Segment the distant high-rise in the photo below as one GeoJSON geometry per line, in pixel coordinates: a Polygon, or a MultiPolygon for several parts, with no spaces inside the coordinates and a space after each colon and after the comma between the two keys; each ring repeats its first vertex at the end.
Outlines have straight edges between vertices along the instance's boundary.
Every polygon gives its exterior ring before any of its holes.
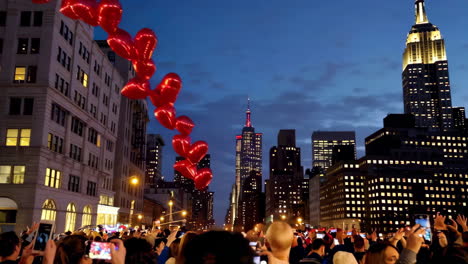
{"type": "Polygon", "coordinates": [[[278,146],[270,148],[270,177],[266,182],[266,215],[270,220],[277,219],[295,221],[300,217],[304,220],[307,214],[308,206],[306,202],[309,198],[303,196],[308,196],[308,180],[304,180],[303,168],[300,159],[300,148],[297,148],[295,142],[295,130],[281,130],[278,134],[278,146]]]}
{"type": "Polygon", "coordinates": [[[430,24],[426,14],[424,0],[416,0],[415,6],[416,10],[416,22],[412,27],[407,37],[406,46],[403,56],[403,71],[402,75],[404,98],[404,109],[406,114],[413,114],[416,119],[416,126],[433,128],[445,130],[454,126],[452,111],[451,93],[449,77],[448,64],[444,40],[437,26],[430,24]]]}
{"type": "Polygon", "coordinates": [[[162,148],[165,144],[162,138],[159,134],[147,134],[147,144],[146,165],[146,169],[145,186],[150,186],[155,185],[158,181],[163,179],[161,172],[162,170],[162,148]]]}
{"type": "Polygon", "coordinates": [[[332,155],[334,146],[345,145],[350,145],[354,146],[354,159],[356,159],[356,148],[355,131],[315,131],[312,135],[312,143],[313,163],[313,167],[320,167],[325,170],[329,168],[332,164],[332,155]]]}
{"type": "MultiPolygon", "coordinates": [[[[256,178],[262,178],[262,133],[256,133],[251,121],[250,100],[248,102],[248,107],[246,113],[246,122],[241,135],[236,135],[236,174],[235,183],[233,186],[230,201],[230,207],[227,215],[231,216],[225,222],[231,224],[236,224],[236,219],[239,224],[245,221],[239,218],[239,214],[240,200],[242,196],[244,182],[254,174],[256,178]]],[[[252,188],[256,188],[261,191],[261,185],[259,186],[251,186],[252,188]]],[[[258,181],[252,180],[254,181],[248,181],[252,184],[254,184],[258,181]]]]}

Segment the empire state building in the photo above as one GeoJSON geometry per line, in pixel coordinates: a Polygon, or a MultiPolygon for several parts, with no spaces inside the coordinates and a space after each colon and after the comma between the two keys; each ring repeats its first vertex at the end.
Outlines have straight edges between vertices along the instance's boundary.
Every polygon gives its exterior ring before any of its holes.
{"type": "Polygon", "coordinates": [[[454,125],[447,57],[446,54],[445,43],[439,28],[429,22],[426,13],[424,0],[416,0],[415,5],[415,25],[413,25],[407,37],[406,46],[403,56],[403,70],[402,77],[403,81],[404,103],[404,109],[406,114],[414,114],[417,126],[445,130],[453,127],[454,125]]]}

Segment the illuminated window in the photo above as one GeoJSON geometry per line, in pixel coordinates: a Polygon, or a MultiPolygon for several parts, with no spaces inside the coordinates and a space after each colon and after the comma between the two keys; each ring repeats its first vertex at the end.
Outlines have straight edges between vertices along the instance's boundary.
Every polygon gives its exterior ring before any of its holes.
{"type": "Polygon", "coordinates": [[[82,226],[86,226],[91,225],[92,217],[92,213],[91,206],[87,205],[89,206],[85,206],[83,210],[82,222],[82,226]]]}
{"type": "Polygon", "coordinates": [[[41,220],[55,221],[56,215],[56,206],[54,201],[50,199],[49,199],[45,201],[42,207],[41,218],[41,220]]]}
{"type": "Polygon", "coordinates": [[[10,183],[17,184],[23,184],[24,182],[25,166],[0,166],[0,184],[12,184],[10,183]]]}
{"type": "Polygon", "coordinates": [[[15,69],[14,82],[17,83],[24,83],[26,79],[26,67],[21,66],[17,66],[15,69]]]}
{"type": "Polygon", "coordinates": [[[75,230],[76,214],[76,208],[74,204],[73,203],[69,203],[67,207],[66,215],[65,232],[69,231],[73,231],[75,230]]]}
{"type": "Polygon", "coordinates": [[[53,188],[60,188],[61,177],[61,173],[60,171],[48,168],[46,170],[45,185],[53,188]]]}
{"type": "Polygon", "coordinates": [[[30,144],[31,133],[31,129],[7,129],[6,144],[6,146],[29,146],[30,144]]]}

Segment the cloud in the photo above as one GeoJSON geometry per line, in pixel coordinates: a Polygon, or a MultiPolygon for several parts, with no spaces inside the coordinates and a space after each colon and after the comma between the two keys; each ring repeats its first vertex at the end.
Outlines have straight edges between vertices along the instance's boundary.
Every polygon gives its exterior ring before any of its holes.
{"type": "MultiPolygon", "coordinates": [[[[340,72],[345,69],[355,66],[355,64],[347,63],[343,63],[329,62],[324,64],[323,69],[316,79],[305,79],[303,75],[298,76],[294,76],[289,79],[292,84],[300,88],[305,91],[315,90],[316,91],[333,85],[340,72]]],[[[303,72],[307,69],[308,71],[307,65],[299,71],[303,72]]]]}

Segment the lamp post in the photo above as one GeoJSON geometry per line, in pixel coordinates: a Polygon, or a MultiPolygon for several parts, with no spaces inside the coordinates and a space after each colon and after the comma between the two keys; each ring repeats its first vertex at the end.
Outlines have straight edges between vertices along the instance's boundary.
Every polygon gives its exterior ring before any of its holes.
{"type": "Polygon", "coordinates": [[[173,202],[171,199],[168,204],[169,206],[169,222],[172,222],[173,221],[173,217],[172,210],[173,202]]]}

